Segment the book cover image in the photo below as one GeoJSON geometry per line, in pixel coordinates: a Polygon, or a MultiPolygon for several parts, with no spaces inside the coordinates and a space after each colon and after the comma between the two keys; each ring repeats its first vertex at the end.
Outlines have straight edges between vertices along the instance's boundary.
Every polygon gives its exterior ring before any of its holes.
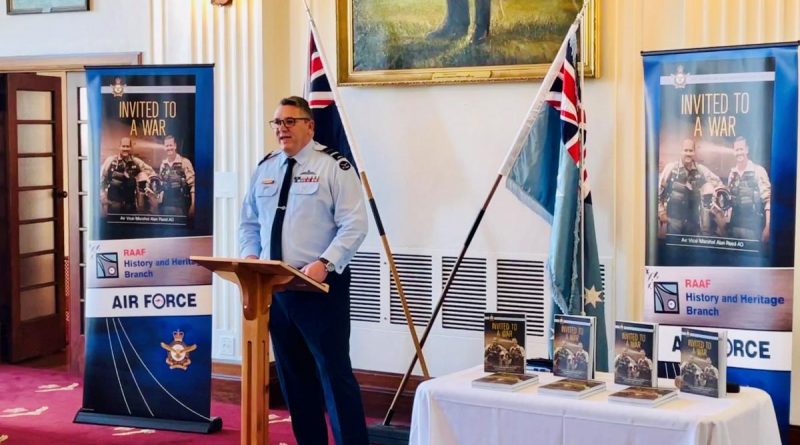
{"type": "Polygon", "coordinates": [[[726,392],[725,378],[726,366],[727,339],[724,331],[719,333],[687,328],[683,328],[681,339],[681,357],[680,374],[675,380],[676,385],[681,391],[711,397],[724,397],[726,392]]]}
{"type": "Polygon", "coordinates": [[[630,386],[642,386],[653,387],[657,386],[657,371],[654,365],[658,361],[655,355],[657,350],[656,325],[650,323],[620,322],[615,324],[615,350],[614,367],[615,383],[630,386]]]}
{"type": "Polygon", "coordinates": [[[484,327],[484,372],[497,372],[517,374],[524,374],[526,354],[525,347],[525,314],[497,313],[486,313],[484,327]]]}
{"type": "Polygon", "coordinates": [[[567,316],[562,315],[555,318],[553,347],[554,353],[553,373],[558,376],[579,379],[590,379],[594,373],[592,344],[593,340],[593,317],[567,316]]]}

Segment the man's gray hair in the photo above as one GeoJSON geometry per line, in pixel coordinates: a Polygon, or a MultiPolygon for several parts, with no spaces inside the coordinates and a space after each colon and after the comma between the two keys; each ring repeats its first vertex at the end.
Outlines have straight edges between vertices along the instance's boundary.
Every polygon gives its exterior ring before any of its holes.
{"type": "Polygon", "coordinates": [[[303,113],[309,118],[313,119],[313,115],[310,107],[308,103],[304,98],[297,96],[292,96],[281,99],[280,104],[282,106],[294,106],[300,108],[303,113]]]}

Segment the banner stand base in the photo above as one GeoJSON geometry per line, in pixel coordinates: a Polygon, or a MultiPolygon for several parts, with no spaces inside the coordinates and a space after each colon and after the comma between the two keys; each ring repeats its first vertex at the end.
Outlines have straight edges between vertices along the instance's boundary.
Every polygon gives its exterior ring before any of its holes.
{"type": "Polygon", "coordinates": [[[139,417],[121,415],[107,414],[92,412],[80,409],[74,418],[73,423],[90,424],[143,428],[208,434],[220,431],[223,423],[221,417],[211,417],[210,421],[189,421],[139,417]]]}
{"type": "Polygon", "coordinates": [[[409,444],[410,430],[409,426],[401,426],[385,425],[382,423],[377,423],[368,426],[368,435],[370,443],[385,445],[405,445],[409,444]]]}

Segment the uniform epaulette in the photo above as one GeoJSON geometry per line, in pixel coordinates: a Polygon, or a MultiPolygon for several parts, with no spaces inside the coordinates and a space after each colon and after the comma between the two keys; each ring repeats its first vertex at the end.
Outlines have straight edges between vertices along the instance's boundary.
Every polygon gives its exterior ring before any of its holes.
{"type": "Polygon", "coordinates": [[[338,161],[338,164],[341,170],[348,170],[351,168],[351,164],[349,162],[344,156],[334,149],[330,147],[324,147],[321,151],[329,155],[334,158],[334,160],[338,161]]]}
{"type": "Polygon", "coordinates": [[[272,157],[276,155],[280,152],[278,149],[267,154],[258,164],[259,167],[263,162],[264,162],[272,157]]]}

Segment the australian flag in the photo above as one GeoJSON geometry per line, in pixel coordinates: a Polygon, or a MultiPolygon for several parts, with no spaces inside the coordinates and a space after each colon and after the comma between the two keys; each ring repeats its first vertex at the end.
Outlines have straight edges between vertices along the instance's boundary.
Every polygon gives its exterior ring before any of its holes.
{"type": "Polygon", "coordinates": [[[334,149],[346,157],[353,166],[358,169],[351,151],[348,139],[338,110],[335,101],[335,97],[328,79],[321,55],[317,48],[313,32],[310,37],[309,68],[309,75],[306,98],[311,108],[315,122],[315,132],[314,139],[321,144],[334,149]]]}
{"type": "MultiPolygon", "coordinates": [[[[547,272],[553,299],[551,321],[556,314],[586,315],[596,317],[596,364],[598,370],[608,371],[608,355],[605,316],[605,297],[596,243],[591,196],[586,169],[581,170],[581,151],[585,150],[580,134],[584,119],[576,70],[577,50],[577,21],[572,26],[544,80],[501,171],[507,179],[506,186],[514,195],[548,221],[552,226],[547,272]]],[[[552,354],[552,335],[549,341],[552,354]]]]}

